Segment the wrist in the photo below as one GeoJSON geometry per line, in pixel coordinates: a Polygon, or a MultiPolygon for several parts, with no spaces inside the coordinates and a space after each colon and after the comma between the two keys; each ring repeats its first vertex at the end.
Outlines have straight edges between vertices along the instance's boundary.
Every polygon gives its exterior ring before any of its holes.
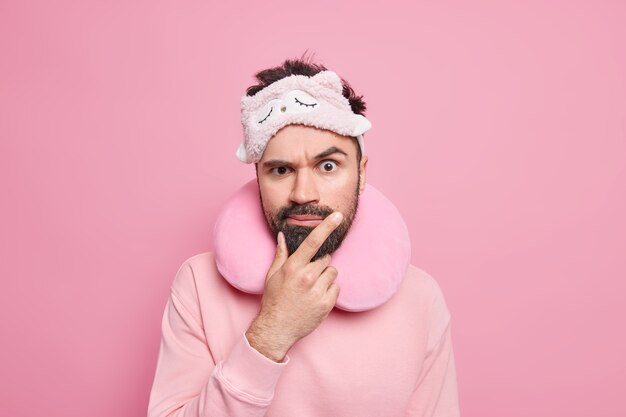
{"type": "Polygon", "coordinates": [[[295,342],[291,342],[285,337],[272,331],[270,327],[264,324],[258,317],[250,326],[246,332],[245,336],[250,346],[263,355],[275,362],[282,362],[291,347],[295,342]]]}

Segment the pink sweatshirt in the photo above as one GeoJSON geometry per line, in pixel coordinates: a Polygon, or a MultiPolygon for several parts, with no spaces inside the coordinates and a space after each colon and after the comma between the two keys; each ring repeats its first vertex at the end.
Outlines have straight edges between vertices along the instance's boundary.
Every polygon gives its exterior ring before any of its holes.
{"type": "Polygon", "coordinates": [[[244,334],[259,310],[261,296],[244,293],[231,286],[217,271],[213,255],[207,252],[196,255],[185,261],[176,274],[162,320],[162,337],[155,375],[148,406],[148,417],[244,417],[251,416],[286,417],[349,417],[422,416],[452,417],[460,415],[449,313],[442,292],[434,279],[422,270],[411,265],[399,290],[388,302],[373,310],[357,313],[334,309],[318,328],[293,346],[282,364],[276,363],[250,347],[244,334]]]}

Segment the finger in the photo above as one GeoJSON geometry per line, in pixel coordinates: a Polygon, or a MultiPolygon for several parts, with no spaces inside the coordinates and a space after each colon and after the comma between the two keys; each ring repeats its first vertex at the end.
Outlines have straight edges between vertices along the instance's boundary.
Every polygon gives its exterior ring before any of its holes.
{"type": "Polygon", "coordinates": [[[312,288],[320,278],[321,275],[324,271],[330,264],[331,256],[327,254],[313,262],[309,263],[302,268],[302,274],[300,275],[302,283],[306,284],[307,287],[312,288]]]}
{"type": "Polygon", "coordinates": [[[324,294],[329,290],[331,286],[335,281],[338,274],[337,269],[332,266],[328,266],[322,273],[315,284],[324,294]]]}
{"type": "Polygon", "coordinates": [[[325,269],[330,265],[331,259],[331,255],[327,254],[322,257],[312,262],[305,266],[305,270],[310,271],[316,278],[320,276],[325,269]]]}
{"type": "Polygon", "coordinates": [[[343,217],[342,212],[335,212],[328,216],[318,225],[311,232],[292,255],[293,262],[297,263],[301,265],[308,264],[324,242],[328,237],[342,221],[343,217]]]}
{"type": "Polygon", "coordinates": [[[335,304],[337,300],[340,293],[340,287],[335,280],[330,285],[328,289],[327,296],[329,296],[332,301],[333,305],[335,304]]]}
{"type": "Polygon", "coordinates": [[[329,314],[336,305],[337,300],[340,292],[340,288],[336,281],[333,281],[330,285],[325,295],[325,300],[326,304],[329,308],[328,313],[329,314]]]}
{"type": "Polygon", "coordinates": [[[288,252],[283,232],[279,232],[277,239],[277,245],[274,259],[267,273],[266,279],[272,276],[279,269],[280,269],[285,262],[288,258],[288,252]]]}

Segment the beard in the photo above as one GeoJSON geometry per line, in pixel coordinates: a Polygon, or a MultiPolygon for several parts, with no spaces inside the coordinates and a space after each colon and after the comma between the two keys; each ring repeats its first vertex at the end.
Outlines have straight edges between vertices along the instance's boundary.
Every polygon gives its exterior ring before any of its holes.
{"type": "MultiPolygon", "coordinates": [[[[318,216],[324,218],[333,213],[335,211],[327,206],[315,204],[301,204],[281,208],[275,216],[263,209],[268,225],[276,240],[279,232],[283,232],[289,255],[292,255],[312,231],[314,227],[298,225],[291,225],[287,223],[288,217],[292,215],[309,215],[318,216]]],[[[337,250],[341,245],[347,234],[352,224],[358,208],[359,194],[359,185],[357,181],[357,186],[350,200],[348,212],[344,213],[344,218],[323,243],[317,252],[311,260],[314,261],[337,250]]]]}

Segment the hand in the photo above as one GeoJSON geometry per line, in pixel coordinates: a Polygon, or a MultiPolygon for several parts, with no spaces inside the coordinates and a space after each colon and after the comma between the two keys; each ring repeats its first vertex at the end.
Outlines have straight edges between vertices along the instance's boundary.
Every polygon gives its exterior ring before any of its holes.
{"type": "Polygon", "coordinates": [[[260,312],[247,331],[246,336],[251,346],[267,357],[278,362],[282,361],[288,350],[299,340],[314,331],[328,315],[335,305],[340,290],[335,281],[337,270],[330,264],[331,258],[329,254],[311,263],[311,260],[323,243],[341,222],[343,215],[339,212],[335,212],[324,219],[307,237],[293,254],[289,257],[283,233],[279,231],[277,248],[274,260],[267,273],[264,293],[262,298],[260,312]]]}

